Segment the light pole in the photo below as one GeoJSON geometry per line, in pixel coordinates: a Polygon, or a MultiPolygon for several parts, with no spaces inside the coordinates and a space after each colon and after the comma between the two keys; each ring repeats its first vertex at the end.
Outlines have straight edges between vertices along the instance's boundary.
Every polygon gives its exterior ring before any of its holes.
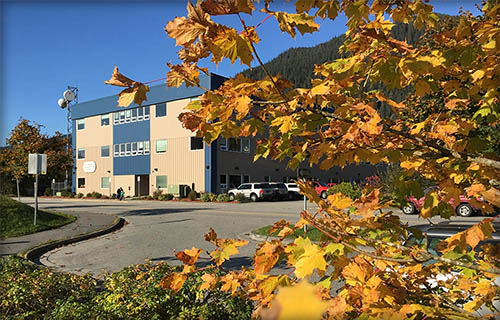
{"type": "MultiPolygon", "coordinates": [[[[67,111],[66,135],[67,139],[67,150],[69,154],[71,151],[70,132],[72,135],[72,127],[71,110],[70,108],[71,102],[78,103],[78,88],[76,87],[67,86],[67,90],[64,90],[63,97],[58,100],[58,104],[62,109],[66,109],[67,111]]],[[[65,187],[67,190],[68,184],[68,171],[66,168],[65,177],[65,187]]]]}

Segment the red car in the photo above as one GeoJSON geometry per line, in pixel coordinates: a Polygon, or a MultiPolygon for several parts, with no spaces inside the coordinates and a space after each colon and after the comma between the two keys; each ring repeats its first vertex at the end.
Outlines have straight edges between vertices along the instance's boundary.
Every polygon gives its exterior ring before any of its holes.
{"type": "Polygon", "coordinates": [[[317,181],[312,181],[312,183],[317,193],[321,198],[326,199],[327,197],[327,190],[330,188],[327,185],[321,182],[317,181]]]}
{"type": "MultiPolygon", "coordinates": [[[[418,213],[422,208],[425,200],[425,196],[429,191],[433,190],[437,190],[437,187],[429,187],[424,190],[424,196],[418,199],[413,196],[406,197],[407,203],[400,208],[404,214],[410,215],[418,213]]],[[[460,202],[457,206],[453,198],[451,198],[448,203],[455,209],[457,215],[464,217],[468,217],[473,215],[476,211],[480,211],[480,209],[473,207],[469,202],[469,198],[468,198],[460,194],[460,202]]],[[[480,197],[478,200],[483,201],[480,197]]]]}

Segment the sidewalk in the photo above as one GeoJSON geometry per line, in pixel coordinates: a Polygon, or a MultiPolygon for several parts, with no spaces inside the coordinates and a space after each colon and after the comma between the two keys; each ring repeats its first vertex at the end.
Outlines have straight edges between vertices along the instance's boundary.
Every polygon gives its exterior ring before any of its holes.
{"type": "Polygon", "coordinates": [[[13,237],[0,240],[0,257],[8,255],[16,254],[47,242],[57,240],[72,238],[76,236],[100,230],[111,225],[116,217],[112,215],[82,212],[73,212],[63,211],[66,213],[77,217],[76,221],[62,227],[19,237],[13,237]]]}

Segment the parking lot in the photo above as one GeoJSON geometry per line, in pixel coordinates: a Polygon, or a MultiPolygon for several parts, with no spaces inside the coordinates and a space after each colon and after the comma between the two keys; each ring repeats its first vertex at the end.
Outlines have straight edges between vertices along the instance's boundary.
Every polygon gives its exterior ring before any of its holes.
{"type": "MultiPolygon", "coordinates": [[[[57,249],[47,253],[41,259],[42,263],[66,271],[81,273],[91,272],[96,275],[109,271],[117,271],[128,265],[142,263],[147,260],[178,263],[173,252],[193,247],[204,249],[200,261],[208,261],[207,251],[213,250],[212,246],[203,239],[211,226],[217,233],[219,237],[228,238],[238,237],[249,241],[249,245],[241,248],[239,254],[232,259],[232,268],[250,264],[258,241],[250,239],[247,234],[260,227],[285,219],[293,223],[299,219],[299,214],[304,205],[302,201],[259,202],[241,203],[221,203],[185,202],[94,200],[41,198],[39,207],[67,213],[76,212],[87,212],[117,215],[126,219],[128,224],[120,230],[110,234],[57,249]]],[[[405,216],[397,209],[393,210],[409,225],[428,223],[417,216],[405,216]]],[[[468,218],[454,218],[463,221],[478,221],[483,218],[477,216],[468,218]]],[[[443,220],[439,218],[431,218],[434,224],[443,220]]],[[[32,203],[32,198],[23,198],[23,202],[32,203]]],[[[315,210],[314,206],[309,202],[309,210],[315,210]]]]}

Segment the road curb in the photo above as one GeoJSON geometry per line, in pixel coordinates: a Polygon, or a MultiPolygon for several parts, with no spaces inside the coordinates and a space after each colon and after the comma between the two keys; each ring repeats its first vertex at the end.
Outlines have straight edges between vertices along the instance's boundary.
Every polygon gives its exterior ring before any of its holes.
{"type": "Polygon", "coordinates": [[[78,242],[86,240],[107,234],[120,229],[126,224],[126,220],[120,217],[116,217],[112,224],[103,229],[95,231],[90,233],[79,235],[75,237],[61,240],[57,240],[49,243],[42,244],[23,252],[18,253],[18,255],[36,264],[39,264],[35,260],[40,257],[47,252],[55,249],[61,247],[78,242]]]}

